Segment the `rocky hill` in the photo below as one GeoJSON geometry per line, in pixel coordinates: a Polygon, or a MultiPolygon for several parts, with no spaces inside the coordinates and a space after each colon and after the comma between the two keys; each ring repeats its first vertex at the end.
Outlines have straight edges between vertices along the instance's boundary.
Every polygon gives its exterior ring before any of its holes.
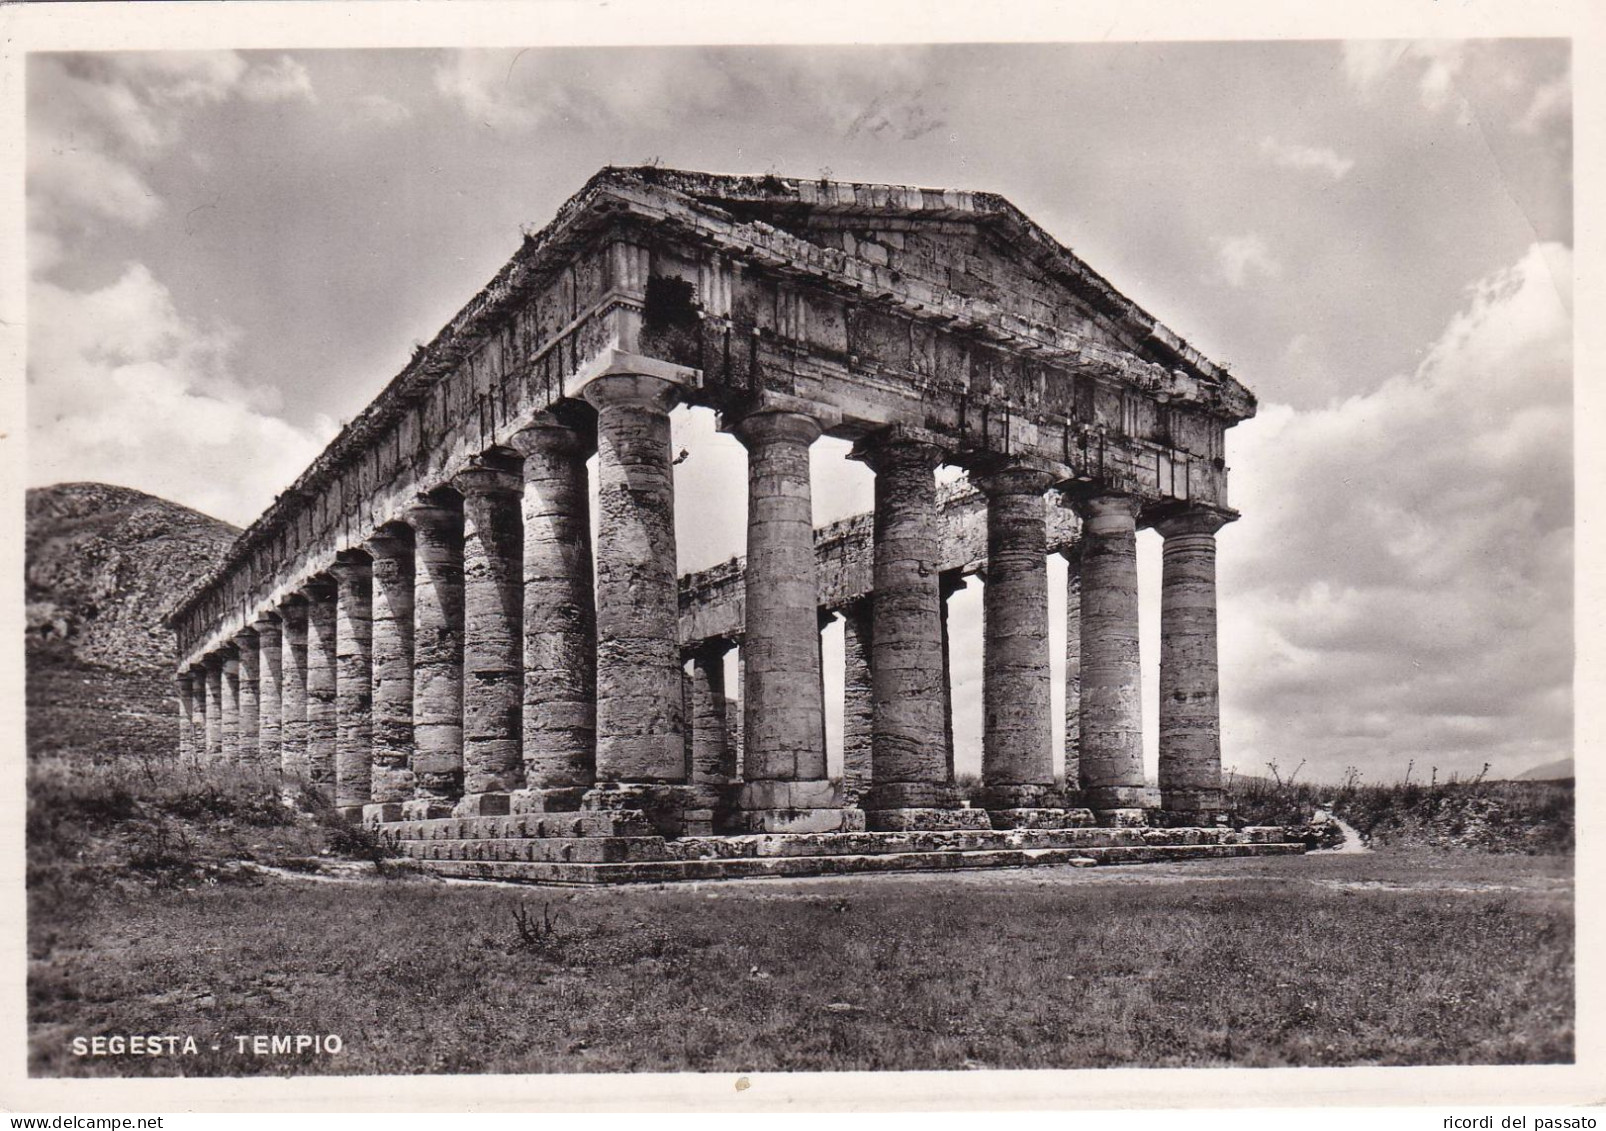
{"type": "Polygon", "coordinates": [[[176,748],[176,703],[173,679],[173,636],[159,621],[164,608],[214,563],[238,533],[237,527],[136,490],[96,483],[72,483],[28,490],[26,499],[27,723],[29,755],[58,754],[103,758],[119,754],[171,754],[176,748]]]}

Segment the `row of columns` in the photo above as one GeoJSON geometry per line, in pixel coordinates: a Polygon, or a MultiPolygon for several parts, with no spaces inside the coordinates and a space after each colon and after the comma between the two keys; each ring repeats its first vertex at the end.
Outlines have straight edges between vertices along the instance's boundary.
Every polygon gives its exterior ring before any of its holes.
{"type": "MultiPolygon", "coordinates": [[[[761,406],[732,425],[748,452],[746,622],[742,650],[742,781],[734,779],[721,648],[680,649],[669,414],[678,386],[663,377],[609,373],[584,389],[596,415],[598,533],[593,565],[585,462],[593,446],[588,432],[548,415],[480,459],[286,598],[180,680],[185,745],[275,764],[329,790],[340,807],[384,817],[645,806],[678,832],[709,826],[719,805],[731,829],[821,831],[861,827],[864,818],[827,778],[809,455],[822,425],[798,406],[761,406]]],[[[1080,570],[1072,570],[1070,664],[1078,711],[1068,722],[1067,773],[1089,806],[1113,819],[1158,806],[1206,814],[1220,807],[1213,536],[1225,516],[1194,507],[1154,520],[1165,541],[1161,612],[1161,798],[1145,787],[1141,763],[1134,497],[1085,491],[1073,500],[1084,518],[1080,570]]],[[[875,472],[873,598],[845,609],[847,785],[877,828],[974,824],[955,796],[935,470],[946,454],[927,439],[894,432],[861,442],[854,453],[875,472]]],[[[1014,463],[974,471],[988,504],[988,557],[984,598],[984,811],[1006,814],[1064,806],[1052,779],[1046,554],[1046,472],[1014,463]]]]}

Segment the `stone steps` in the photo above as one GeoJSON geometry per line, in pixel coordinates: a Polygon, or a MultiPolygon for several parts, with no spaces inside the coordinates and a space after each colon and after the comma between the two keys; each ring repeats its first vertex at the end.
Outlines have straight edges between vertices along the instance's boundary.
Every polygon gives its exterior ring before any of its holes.
{"type": "Polygon", "coordinates": [[[377,825],[378,831],[404,841],[481,840],[532,838],[651,837],[659,832],[641,809],[611,810],[518,814],[498,816],[437,818],[421,820],[387,822],[377,825]]]}
{"type": "Polygon", "coordinates": [[[779,855],[600,862],[475,859],[426,859],[428,870],[448,878],[485,879],[557,885],[652,883],[762,877],[792,877],[1016,867],[1057,864],[1083,867],[1255,856],[1297,855],[1305,851],[1302,842],[1263,842],[1110,845],[1106,846],[905,851],[816,855],[779,855]]]}

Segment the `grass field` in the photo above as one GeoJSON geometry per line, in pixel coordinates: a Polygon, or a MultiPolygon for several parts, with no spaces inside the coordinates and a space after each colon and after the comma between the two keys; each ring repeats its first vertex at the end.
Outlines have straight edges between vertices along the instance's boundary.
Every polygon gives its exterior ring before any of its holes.
{"type": "Polygon", "coordinates": [[[967,875],[748,881],[642,889],[557,891],[398,878],[339,883],[297,879],[142,890],[79,886],[36,893],[29,929],[33,1074],[109,1075],[1021,1068],[1026,1067],[1420,1064],[1560,1062],[1572,1058],[1573,1009],[1570,859],[1454,856],[1432,853],[1233,861],[1096,870],[1051,868],[967,875]],[[195,1057],[76,1058],[71,1037],[123,1033],[194,1034],[202,1051],[195,1057]],[[338,1056],[242,1057],[233,1034],[339,1034],[345,1047],[338,1056]]]}

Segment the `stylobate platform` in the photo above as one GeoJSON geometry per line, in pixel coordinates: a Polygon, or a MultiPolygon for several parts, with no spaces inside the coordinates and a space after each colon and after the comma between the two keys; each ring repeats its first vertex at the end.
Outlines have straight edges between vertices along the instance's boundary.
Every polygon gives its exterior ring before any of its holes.
{"type": "Polygon", "coordinates": [[[1301,854],[1306,844],[1284,827],[1209,828],[1094,828],[759,834],[668,838],[658,835],[644,813],[626,810],[391,822],[377,826],[404,856],[447,878],[490,879],[546,884],[602,884],[996,868],[1056,864],[1087,867],[1211,858],[1301,854]]]}

